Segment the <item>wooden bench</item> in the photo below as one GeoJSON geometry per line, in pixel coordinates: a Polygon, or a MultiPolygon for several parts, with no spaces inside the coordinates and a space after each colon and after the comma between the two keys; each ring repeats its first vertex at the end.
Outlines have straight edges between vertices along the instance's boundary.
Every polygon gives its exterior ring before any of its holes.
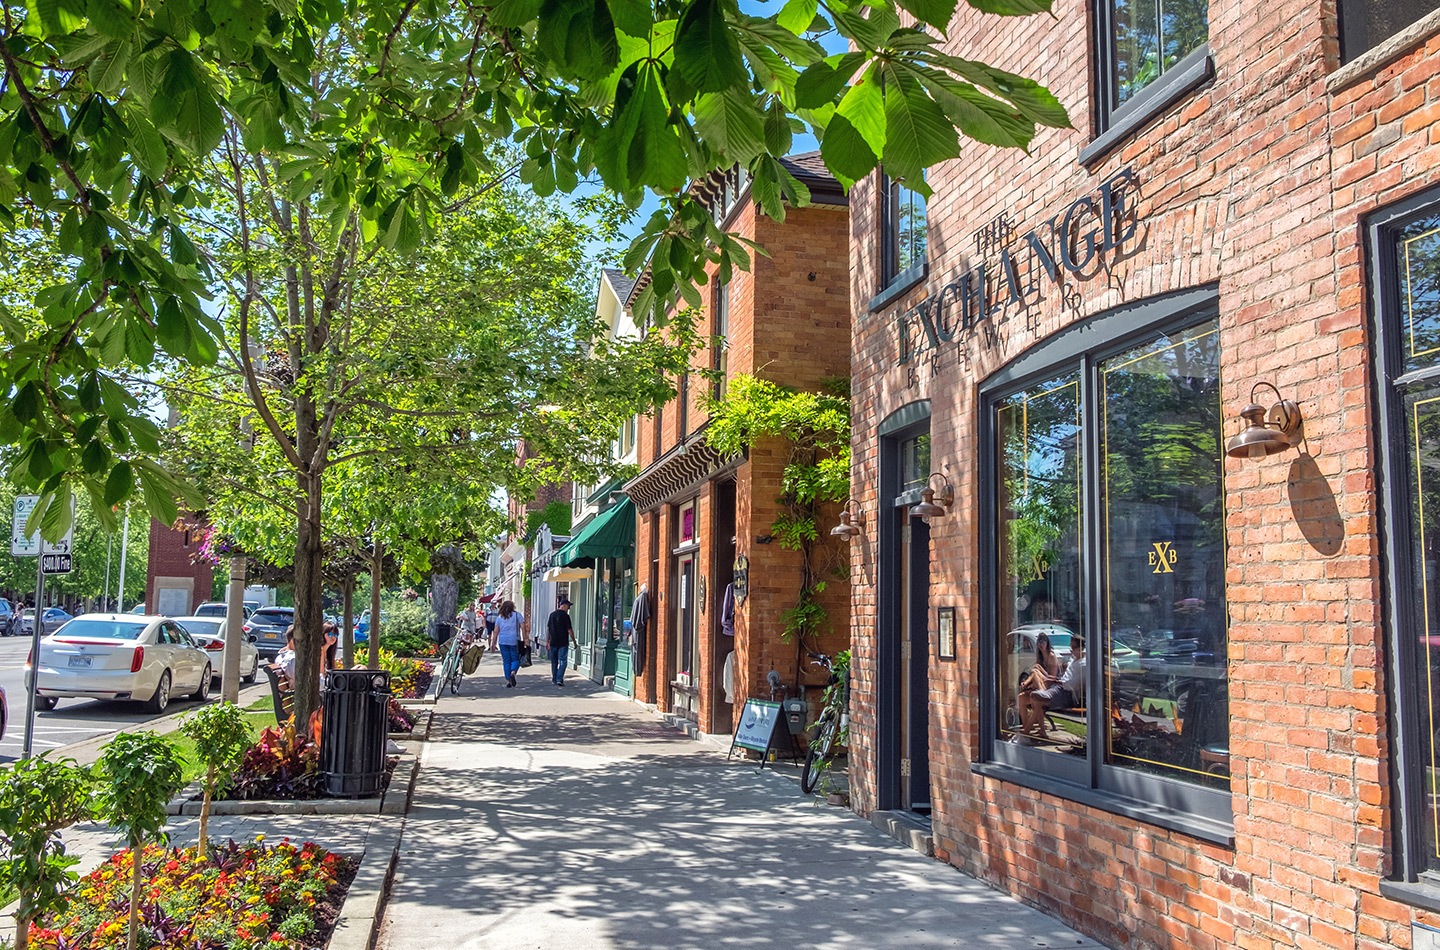
{"type": "Polygon", "coordinates": [[[281,673],[275,665],[266,663],[263,667],[271,688],[272,697],[277,722],[282,724],[291,719],[294,713],[294,693],[289,688],[289,684],[282,679],[281,673]]]}

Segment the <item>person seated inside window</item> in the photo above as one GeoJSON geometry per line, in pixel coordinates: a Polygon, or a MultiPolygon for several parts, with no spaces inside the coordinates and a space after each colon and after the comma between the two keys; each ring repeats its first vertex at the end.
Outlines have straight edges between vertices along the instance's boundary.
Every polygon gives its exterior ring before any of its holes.
{"type": "Polygon", "coordinates": [[[1082,706],[1086,674],[1086,657],[1084,639],[1076,635],[1071,642],[1072,658],[1063,673],[1058,677],[1050,676],[1044,689],[1023,691],[1018,698],[1021,720],[1021,733],[1041,738],[1046,738],[1045,723],[1046,712],[1052,709],[1068,709],[1082,706]]]}

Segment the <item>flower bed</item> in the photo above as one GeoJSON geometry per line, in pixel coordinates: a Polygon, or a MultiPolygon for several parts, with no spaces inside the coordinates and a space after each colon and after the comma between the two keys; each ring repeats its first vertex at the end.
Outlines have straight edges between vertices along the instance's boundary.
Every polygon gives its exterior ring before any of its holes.
{"type": "Polygon", "coordinates": [[[410,699],[421,697],[425,695],[434,675],[434,664],[421,660],[398,657],[381,648],[379,655],[381,668],[390,673],[390,686],[392,694],[397,698],[410,699]]]}
{"type": "Polygon", "coordinates": [[[284,726],[264,730],[254,746],[248,751],[223,797],[229,799],[251,800],[256,799],[313,799],[321,796],[322,778],[319,769],[319,746],[296,729],[292,721],[284,726]]]}
{"type": "Polygon", "coordinates": [[[389,700],[388,713],[388,732],[393,733],[412,733],[417,719],[416,715],[405,709],[395,698],[389,700]]]}
{"type": "MultiPolygon", "coordinates": [[[[298,847],[287,841],[266,847],[262,836],[253,843],[212,846],[205,861],[197,858],[195,847],[171,850],[154,844],[145,849],[141,865],[140,950],[302,950],[325,945],[357,865],[310,842],[298,847]]],[[[67,912],[31,926],[31,946],[51,950],[97,950],[125,945],[132,865],[129,851],[113,855],[109,861],[77,882],[67,912]]]]}

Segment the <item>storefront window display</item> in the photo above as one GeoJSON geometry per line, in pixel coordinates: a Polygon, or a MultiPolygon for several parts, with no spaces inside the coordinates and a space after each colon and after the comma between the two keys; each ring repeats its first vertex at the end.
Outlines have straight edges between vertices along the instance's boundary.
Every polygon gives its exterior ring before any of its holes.
{"type": "Polygon", "coordinates": [[[1074,354],[1028,384],[992,393],[995,559],[992,650],[995,681],[995,720],[1002,762],[1060,775],[1062,779],[1145,798],[1144,781],[1157,778],[1223,791],[1229,786],[1221,426],[1217,322],[1149,333],[1122,349],[1074,354]]]}
{"type": "Polygon", "coordinates": [[[1402,740],[1401,798],[1407,826],[1402,845],[1401,875],[1412,878],[1420,871],[1440,872],[1440,749],[1440,557],[1440,208],[1433,199],[1429,206],[1377,228],[1379,272],[1378,314],[1384,379],[1393,380],[1384,401],[1385,482],[1391,487],[1387,504],[1396,525],[1391,538],[1391,621],[1399,663],[1398,703],[1402,740]]]}

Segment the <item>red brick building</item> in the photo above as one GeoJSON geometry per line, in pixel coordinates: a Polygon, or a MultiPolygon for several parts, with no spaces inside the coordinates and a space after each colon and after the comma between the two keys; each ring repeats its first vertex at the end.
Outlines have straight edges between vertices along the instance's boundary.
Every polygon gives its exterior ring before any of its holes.
{"type": "MultiPolygon", "coordinates": [[[[173,529],[151,519],[144,600],[150,613],[162,613],[169,616],[188,616],[199,605],[211,599],[215,580],[214,566],[196,559],[202,538],[201,531],[180,521],[173,529]]],[[[133,598],[137,593],[127,592],[127,598],[133,598]]]]}
{"type": "Polygon", "coordinates": [[[929,204],[874,175],[851,192],[855,399],[853,478],[868,530],[852,542],[854,672],[851,777],[857,810],[927,830],[936,857],[973,872],[1113,946],[1131,948],[1440,947],[1440,795],[1435,792],[1440,695],[1437,593],[1440,414],[1440,16],[1436,3],[1175,1],[1156,7],[1057,0],[1054,16],[997,21],[961,6],[945,48],[1038,79],[1066,104],[1075,130],[1041,132],[1028,155],[970,144],[961,160],[931,169],[929,204]],[[1235,443],[1248,402],[1271,424],[1235,443]],[[1021,683],[1038,659],[1059,686],[1021,683]]]}
{"type": "MultiPolygon", "coordinates": [[[[698,371],[718,371],[727,379],[744,373],[802,390],[819,388],[826,379],[849,375],[849,262],[844,252],[849,234],[845,198],[814,152],[785,159],[790,170],[811,189],[814,205],[789,211],[783,224],[761,214],[738,172],[716,180],[709,196],[720,225],[764,246],[766,255],[754,255],[750,272],[736,272],[730,283],[709,282],[699,331],[713,341],[694,358],[695,375],[677,380],[677,398],[640,422],[637,438],[639,475],[624,486],[637,508],[636,577],[650,590],[654,615],[635,685],[635,698],[692,721],[701,732],[725,734],[733,730],[733,715],[747,697],[768,697],[767,674],[774,669],[790,686],[822,684],[824,678],[802,668],[801,645],[782,641],[783,611],[794,605],[801,585],[801,555],[773,543],[771,526],[779,512],[780,476],[787,457],[782,444],[761,444],[743,458],[723,458],[706,444],[703,395],[713,384],[698,371]],[[736,583],[739,569],[733,637],[721,629],[721,612],[726,588],[736,583]],[[729,700],[723,687],[725,663],[733,651],[729,700]]],[[[833,632],[806,642],[811,650],[831,651],[848,646],[848,591],[845,582],[833,582],[822,596],[833,632]]]]}

